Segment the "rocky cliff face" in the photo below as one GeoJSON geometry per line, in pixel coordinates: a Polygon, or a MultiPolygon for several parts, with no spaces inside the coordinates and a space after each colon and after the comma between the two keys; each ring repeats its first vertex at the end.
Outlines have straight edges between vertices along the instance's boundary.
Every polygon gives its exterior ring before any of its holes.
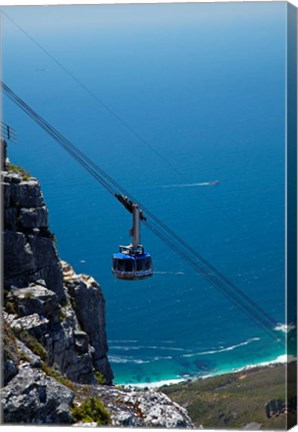
{"type": "MultiPolygon", "coordinates": [[[[92,396],[103,401],[108,411],[109,425],[129,426],[193,427],[185,410],[174,403],[165,395],[152,391],[137,392],[132,390],[118,389],[112,386],[113,374],[107,358],[108,345],[105,330],[105,301],[99,284],[90,276],[76,273],[69,264],[59,259],[55,244],[55,238],[48,226],[48,212],[38,180],[18,167],[9,165],[2,161],[2,172],[4,264],[3,332],[2,419],[4,423],[39,424],[61,424],[74,423],[76,418],[73,409],[92,396]]],[[[90,412],[83,421],[93,420],[90,412]]]]}
{"type": "Polygon", "coordinates": [[[105,301],[99,285],[93,278],[83,275],[77,275],[68,264],[60,261],[56,250],[54,238],[48,227],[48,211],[37,179],[30,177],[14,167],[11,171],[2,171],[2,181],[4,201],[4,277],[5,300],[4,304],[9,313],[8,320],[12,329],[17,333],[27,332],[39,342],[47,353],[47,364],[58,368],[68,378],[79,383],[96,383],[96,372],[100,372],[107,383],[111,383],[113,376],[106,354],[108,350],[105,329],[105,301]]]}

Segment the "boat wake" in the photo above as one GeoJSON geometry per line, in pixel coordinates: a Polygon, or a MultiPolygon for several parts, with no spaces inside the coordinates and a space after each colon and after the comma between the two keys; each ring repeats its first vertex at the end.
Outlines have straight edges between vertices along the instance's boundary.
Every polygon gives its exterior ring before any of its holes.
{"type": "Polygon", "coordinates": [[[220,181],[218,180],[213,180],[215,181],[203,182],[190,183],[182,184],[164,185],[163,184],[162,188],[176,188],[195,187],[203,187],[214,186],[220,183],[220,181]]]}
{"type": "Polygon", "coordinates": [[[165,275],[184,275],[184,272],[180,271],[175,272],[159,271],[154,271],[154,274],[165,275]]]}

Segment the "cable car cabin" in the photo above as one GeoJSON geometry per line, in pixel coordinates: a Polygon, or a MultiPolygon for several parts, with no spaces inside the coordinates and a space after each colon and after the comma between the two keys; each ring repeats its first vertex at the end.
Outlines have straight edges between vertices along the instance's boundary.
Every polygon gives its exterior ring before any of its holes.
{"type": "Polygon", "coordinates": [[[133,248],[130,246],[119,246],[119,253],[113,254],[112,265],[112,271],[115,277],[119,279],[126,280],[138,280],[147,278],[153,275],[152,259],[149,253],[144,252],[144,248],[139,244],[137,248],[133,248]]]}

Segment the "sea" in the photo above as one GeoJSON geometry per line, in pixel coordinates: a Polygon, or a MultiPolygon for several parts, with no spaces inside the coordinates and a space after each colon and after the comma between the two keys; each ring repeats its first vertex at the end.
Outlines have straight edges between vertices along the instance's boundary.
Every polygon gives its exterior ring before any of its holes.
{"type": "MultiPolygon", "coordinates": [[[[2,80],[20,97],[128,191],[194,249],[210,262],[279,324],[285,323],[285,168],[286,2],[225,3],[7,7],[2,8],[2,80]]],[[[123,281],[115,279],[111,272],[111,258],[121,244],[130,244],[131,215],[65,151],[7,97],[3,95],[3,120],[16,130],[17,144],[9,143],[8,150],[10,160],[28,170],[32,176],[39,178],[49,211],[50,228],[56,235],[59,256],[70,263],[77,273],[90,274],[99,281],[106,300],[106,327],[109,349],[108,356],[118,384],[158,385],[168,382],[219,374],[284,359],[286,350],[276,339],[283,340],[285,334],[275,327],[276,338],[270,337],[263,327],[206,280],[185,261],[143,225],[141,233],[142,244],[153,257],[154,275],[145,281],[123,281]]]]}

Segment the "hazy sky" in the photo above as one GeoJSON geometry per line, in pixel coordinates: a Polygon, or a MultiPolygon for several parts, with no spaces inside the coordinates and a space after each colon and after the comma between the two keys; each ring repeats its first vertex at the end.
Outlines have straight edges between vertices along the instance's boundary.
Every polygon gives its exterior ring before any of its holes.
{"type": "MultiPolygon", "coordinates": [[[[126,27],[161,26],[180,26],[203,25],[210,22],[215,24],[224,21],[229,25],[232,21],[234,25],[237,20],[246,16],[262,19],[264,14],[271,18],[280,14],[286,7],[286,2],[265,3],[257,2],[255,3],[219,3],[215,4],[209,3],[185,4],[169,4],[109,5],[59,6],[45,6],[3,7],[4,12],[21,25],[26,25],[26,30],[38,30],[59,32],[68,28],[90,28],[94,26],[108,27],[113,26],[115,30],[126,27]]],[[[12,30],[7,24],[7,19],[3,17],[4,32],[12,30]]]]}

